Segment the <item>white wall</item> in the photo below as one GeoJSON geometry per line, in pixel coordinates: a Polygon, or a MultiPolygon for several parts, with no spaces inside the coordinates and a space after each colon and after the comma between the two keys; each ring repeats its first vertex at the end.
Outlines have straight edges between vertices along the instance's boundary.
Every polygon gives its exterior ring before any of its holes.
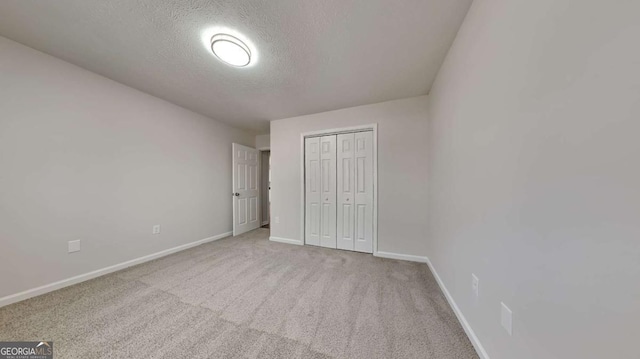
{"type": "Polygon", "coordinates": [[[122,85],[4,38],[0,37],[0,190],[0,298],[8,295],[208,237],[231,231],[231,141],[252,145],[255,134],[238,130],[122,85]],[[82,252],[67,254],[67,240],[82,239],[82,252]],[[154,224],[161,224],[162,233],[153,237],[150,230],[154,224]]]}
{"type": "Polygon", "coordinates": [[[267,134],[263,135],[259,135],[255,136],[255,148],[260,149],[269,149],[270,147],[270,134],[267,134]]]}
{"type": "Polygon", "coordinates": [[[301,218],[303,211],[301,204],[301,134],[305,132],[375,123],[378,123],[378,204],[378,251],[422,256],[426,254],[425,234],[426,210],[426,154],[427,100],[426,96],[417,97],[280,120],[271,122],[272,203],[271,224],[271,236],[301,241],[301,218]]]}
{"type": "Polygon", "coordinates": [[[475,0],[429,96],[429,227],[429,258],[492,359],[538,359],[637,358],[640,315],[640,130],[640,1],[555,0],[475,0]],[[504,301],[514,311],[513,336],[509,337],[499,324],[500,301],[504,301]],[[480,301],[475,305],[471,299],[471,272],[480,277],[480,301]]]}

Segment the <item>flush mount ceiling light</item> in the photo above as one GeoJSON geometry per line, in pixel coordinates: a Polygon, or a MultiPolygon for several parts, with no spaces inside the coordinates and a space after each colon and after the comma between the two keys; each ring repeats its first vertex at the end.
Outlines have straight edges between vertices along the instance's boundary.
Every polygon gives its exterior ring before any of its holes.
{"type": "Polygon", "coordinates": [[[215,56],[219,58],[222,61],[232,66],[239,67],[247,66],[251,61],[251,51],[247,45],[236,37],[226,34],[215,34],[211,39],[211,49],[215,56]]]}

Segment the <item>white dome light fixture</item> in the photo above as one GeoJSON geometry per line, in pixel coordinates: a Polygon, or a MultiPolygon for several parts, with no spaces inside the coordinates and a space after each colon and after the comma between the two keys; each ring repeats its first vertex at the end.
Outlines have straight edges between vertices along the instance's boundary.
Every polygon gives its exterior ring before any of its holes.
{"type": "Polygon", "coordinates": [[[227,64],[236,67],[246,67],[251,61],[251,52],[248,46],[238,38],[227,34],[220,33],[215,35],[211,39],[211,49],[215,56],[227,64]]]}

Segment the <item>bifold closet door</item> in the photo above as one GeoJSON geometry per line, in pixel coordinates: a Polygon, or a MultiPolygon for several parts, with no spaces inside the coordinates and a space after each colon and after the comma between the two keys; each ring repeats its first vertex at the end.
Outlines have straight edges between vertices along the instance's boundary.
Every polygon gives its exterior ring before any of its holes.
{"type": "Polygon", "coordinates": [[[330,248],[336,248],[336,135],[305,139],[305,239],[305,243],[330,248]]]}
{"type": "Polygon", "coordinates": [[[305,139],[305,244],[320,246],[320,206],[321,208],[320,196],[320,138],[309,138],[305,139]]]}
{"type": "Polygon", "coordinates": [[[373,133],[370,131],[346,134],[337,135],[337,160],[338,164],[337,173],[337,248],[369,253],[373,253],[373,133]]]}
{"type": "Polygon", "coordinates": [[[373,199],[374,195],[373,166],[373,131],[354,133],[354,172],[355,200],[354,215],[355,219],[354,230],[354,250],[360,252],[373,253],[373,199]]]}
{"type": "Polygon", "coordinates": [[[354,173],[354,132],[347,134],[341,134],[337,136],[337,248],[345,250],[354,250],[354,208],[355,204],[354,173]]]}
{"type": "Polygon", "coordinates": [[[322,206],[321,215],[320,242],[321,247],[336,248],[336,135],[324,136],[320,138],[321,186],[321,202],[322,206]]]}

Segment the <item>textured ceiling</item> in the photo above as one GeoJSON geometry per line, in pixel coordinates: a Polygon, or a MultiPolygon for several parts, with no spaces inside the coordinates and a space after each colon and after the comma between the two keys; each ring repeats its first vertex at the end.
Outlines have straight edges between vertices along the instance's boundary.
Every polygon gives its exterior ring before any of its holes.
{"type": "Polygon", "coordinates": [[[270,120],[419,95],[427,93],[472,0],[250,0],[173,0],[1,0],[0,5],[0,35],[4,36],[112,79],[210,117],[244,128],[267,133],[270,120]],[[217,60],[204,44],[217,28],[228,28],[250,40],[257,52],[257,61],[253,66],[239,69],[230,67],[217,60]]]}

